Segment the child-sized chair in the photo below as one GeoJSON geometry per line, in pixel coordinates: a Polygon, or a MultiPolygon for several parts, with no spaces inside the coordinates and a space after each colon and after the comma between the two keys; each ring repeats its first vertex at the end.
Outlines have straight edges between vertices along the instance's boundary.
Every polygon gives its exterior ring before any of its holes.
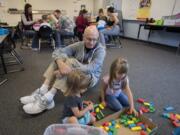
{"type": "Polygon", "coordinates": [[[44,26],[41,26],[38,32],[39,40],[39,50],[40,52],[42,40],[47,40],[51,42],[54,50],[55,48],[55,42],[53,38],[53,32],[52,28],[48,27],[50,26],[42,25],[44,26]]]}

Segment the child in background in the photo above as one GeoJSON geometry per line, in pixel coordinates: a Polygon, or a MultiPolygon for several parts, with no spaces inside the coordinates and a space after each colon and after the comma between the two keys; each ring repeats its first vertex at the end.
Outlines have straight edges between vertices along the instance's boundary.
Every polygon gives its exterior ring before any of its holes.
{"type": "Polygon", "coordinates": [[[131,90],[129,86],[129,80],[127,75],[128,69],[128,64],[126,60],[122,58],[118,58],[111,64],[110,71],[110,72],[108,76],[103,77],[103,83],[101,91],[101,98],[103,105],[106,105],[106,103],[108,107],[115,111],[118,111],[125,107],[130,107],[130,113],[135,113],[133,114],[137,115],[137,113],[134,107],[133,96],[131,90]],[[124,93],[125,91],[126,95],[124,93]]]}
{"type": "Polygon", "coordinates": [[[65,101],[63,113],[63,123],[65,123],[84,124],[84,125],[93,123],[96,120],[94,116],[90,114],[90,111],[93,110],[93,103],[90,101],[82,101],[80,93],[81,93],[81,89],[82,91],[86,86],[87,88],[87,83],[86,79],[85,74],[77,70],[76,71],[72,71],[69,75],[68,73],[66,84],[68,89],[67,90],[65,94],[65,96],[67,96],[65,101]],[[86,106],[84,109],[83,107],[83,103],[87,105],[86,106]]]}
{"type": "Polygon", "coordinates": [[[39,31],[40,27],[43,26],[47,26],[51,28],[51,24],[50,26],[48,15],[42,15],[41,21],[40,19],[38,22],[33,25],[33,29],[36,31],[39,31]]]}
{"type": "Polygon", "coordinates": [[[98,12],[99,14],[96,19],[96,22],[99,22],[97,21],[102,20],[106,22],[107,20],[107,18],[104,14],[104,12],[102,8],[98,10],[100,11],[98,12]]]}
{"type": "Polygon", "coordinates": [[[45,25],[51,28],[51,26],[49,22],[50,21],[48,17],[48,15],[42,15],[42,22],[40,26],[40,27],[45,25]]]}

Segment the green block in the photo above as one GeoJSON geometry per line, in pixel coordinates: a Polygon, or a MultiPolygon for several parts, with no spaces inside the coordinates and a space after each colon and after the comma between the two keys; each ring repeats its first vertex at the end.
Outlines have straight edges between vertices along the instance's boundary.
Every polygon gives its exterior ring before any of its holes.
{"type": "Polygon", "coordinates": [[[126,127],[129,125],[127,121],[124,123],[125,128],[126,127]]]}
{"type": "Polygon", "coordinates": [[[101,117],[98,113],[96,116],[99,121],[101,118],[101,117]]]}
{"type": "Polygon", "coordinates": [[[113,132],[113,135],[118,135],[118,129],[115,128],[113,132]]]}
{"type": "Polygon", "coordinates": [[[120,123],[122,124],[126,122],[126,120],[124,119],[120,119],[120,123]]]}

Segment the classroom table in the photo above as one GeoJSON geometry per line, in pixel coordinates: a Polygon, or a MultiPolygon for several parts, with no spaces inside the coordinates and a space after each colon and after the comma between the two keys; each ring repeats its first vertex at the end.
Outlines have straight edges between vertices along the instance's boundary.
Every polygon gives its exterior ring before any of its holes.
{"type": "MultiPolygon", "coordinates": [[[[141,31],[141,27],[145,27],[143,28],[149,30],[148,36],[148,40],[149,39],[152,32],[152,31],[157,30],[163,30],[167,32],[180,33],[180,26],[166,25],[161,25],[163,26],[159,25],[150,24],[142,23],[144,24],[140,24],[139,27],[138,34],[137,35],[137,39],[139,39],[139,36],[141,31]]],[[[177,48],[176,54],[178,54],[180,50],[180,42],[179,40],[179,44],[177,48]]]]}
{"type": "Polygon", "coordinates": [[[2,67],[4,72],[4,74],[11,73],[19,71],[23,71],[24,69],[25,68],[21,66],[23,63],[21,56],[15,51],[16,46],[15,42],[13,38],[16,31],[16,27],[12,26],[8,26],[9,25],[5,26],[1,27],[3,26],[0,27],[8,29],[9,33],[4,37],[4,36],[1,37],[2,41],[2,42],[0,42],[1,43],[0,46],[0,54],[2,63],[2,67]],[[8,52],[9,53],[11,57],[8,58],[12,58],[15,60],[8,61],[7,60],[5,65],[4,53],[5,55],[8,52]],[[16,65],[18,64],[22,67],[18,68],[9,70],[7,70],[7,66],[11,66],[16,65]],[[5,43],[2,43],[4,41],[5,38],[5,43]]]}
{"type": "MultiPolygon", "coordinates": [[[[3,55],[2,56],[0,51],[1,60],[3,69],[3,70],[7,72],[7,71],[4,60],[3,55]]],[[[0,46],[1,48],[1,44],[7,36],[7,34],[5,35],[0,35],[0,46]]],[[[5,78],[0,78],[3,80],[0,80],[0,85],[4,84],[7,80],[6,78],[4,79],[5,78]]]]}

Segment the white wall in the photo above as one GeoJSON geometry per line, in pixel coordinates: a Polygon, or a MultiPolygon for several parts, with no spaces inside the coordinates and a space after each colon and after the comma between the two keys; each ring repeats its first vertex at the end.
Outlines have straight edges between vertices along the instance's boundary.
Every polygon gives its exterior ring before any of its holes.
{"type": "MultiPolygon", "coordinates": [[[[54,9],[66,10],[68,16],[72,18],[74,16],[78,15],[81,5],[86,5],[86,8],[89,12],[93,13],[94,9],[94,0],[51,0],[53,1],[47,0],[27,0],[28,3],[32,4],[32,8],[35,10],[56,10],[54,9]]],[[[19,20],[20,22],[20,15],[11,15],[7,13],[8,8],[13,8],[22,9],[24,8],[24,4],[23,0],[5,0],[5,5],[4,7],[0,7],[0,17],[1,21],[6,21],[11,24],[16,24],[19,20]]],[[[36,15],[33,17],[36,18],[36,15]]],[[[38,17],[40,16],[39,14],[38,17]]]]}
{"type": "Polygon", "coordinates": [[[104,0],[94,0],[94,15],[98,15],[98,11],[100,8],[104,8],[102,9],[106,8],[104,6],[104,0]]]}
{"type": "Polygon", "coordinates": [[[94,0],[94,12],[96,16],[98,14],[98,10],[101,8],[106,9],[107,6],[114,5],[114,6],[117,10],[121,10],[122,8],[122,0],[94,0]]]}

